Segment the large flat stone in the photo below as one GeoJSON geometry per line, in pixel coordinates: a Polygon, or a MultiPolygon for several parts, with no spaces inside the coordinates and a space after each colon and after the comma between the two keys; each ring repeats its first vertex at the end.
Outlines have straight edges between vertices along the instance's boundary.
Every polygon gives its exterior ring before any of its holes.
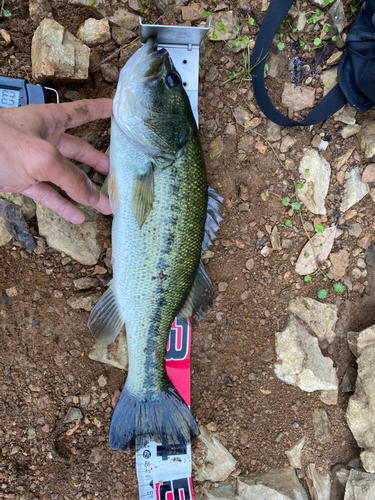
{"type": "Polygon", "coordinates": [[[79,225],[68,222],[55,212],[37,202],[37,217],[39,229],[39,235],[45,238],[48,245],[58,251],[64,253],[84,265],[93,265],[97,263],[100,255],[100,248],[96,240],[97,230],[97,226],[96,219],[97,215],[96,210],[90,207],[78,206],[86,214],[86,221],[79,225]]]}
{"type": "Polygon", "coordinates": [[[350,169],[350,176],[347,180],[345,184],[344,192],[341,203],[340,208],[341,212],[346,212],[350,208],[362,199],[365,195],[369,193],[370,191],[368,184],[363,182],[358,168],[350,169]]]}
{"type": "Polygon", "coordinates": [[[364,472],[359,470],[351,469],[350,471],[348,480],[346,484],[344,500],[373,500],[375,497],[375,475],[364,472]]]}
{"type": "Polygon", "coordinates": [[[104,363],[115,367],[121,369],[128,370],[128,355],[126,334],[125,329],[122,329],[115,341],[108,345],[104,344],[105,343],[96,342],[88,355],[90,359],[104,363]]]}
{"type": "Polygon", "coordinates": [[[298,480],[297,476],[293,467],[288,467],[264,473],[252,473],[237,477],[238,500],[308,500],[306,492],[298,480]]]}
{"type": "Polygon", "coordinates": [[[323,356],[319,348],[318,340],[307,332],[307,330],[299,323],[295,317],[291,314],[283,331],[276,333],[276,352],[278,357],[275,366],[275,374],[281,380],[291,385],[294,385],[307,392],[311,392],[317,390],[332,390],[337,389],[338,383],[335,369],[333,367],[333,361],[329,358],[323,356]]]}
{"type": "Polygon", "coordinates": [[[285,83],[283,92],[282,97],[282,104],[286,106],[294,111],[299,111],[307,108],[311,108],[314,106],[315,98],[315,89],[306,87],[299,87],[292,84],[285,83]]]}
{"type": "Polygon", "coordinates": [[[32,63],[32,72],[33,78],[39,82],[47,80],[58,81],[81,81],[87,79],[89,66],[90,49],[76,38],[57,22],[52,19],[44,19],[35,31],[32,41],[31,53],[32,63]]]}
{"type": "Polygon", "coordinates": [[[325,158],[321,157],[316,149],[309,149],[304,155],[299,166],[299,170],[301,178],[304,179],[304,187],[298,190],[298,195],[301,200],[309,211],[315,214],[326,215],[325,201],[328,191],[329,186],[331,169],[329,164],[325,158]]]}

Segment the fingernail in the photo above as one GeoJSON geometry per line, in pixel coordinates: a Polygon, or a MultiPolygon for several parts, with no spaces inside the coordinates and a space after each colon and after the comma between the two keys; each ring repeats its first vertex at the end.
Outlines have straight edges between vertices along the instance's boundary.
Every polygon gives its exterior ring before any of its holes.
{"type": "Polygon", "coordinates": [[[90,181],[91,186],[90,186],[92,191],[90,197],[89,196],[89,201],[90,205],[94,206],[99,202],[100,198],[100,192],[98,188],[90,181]]]}

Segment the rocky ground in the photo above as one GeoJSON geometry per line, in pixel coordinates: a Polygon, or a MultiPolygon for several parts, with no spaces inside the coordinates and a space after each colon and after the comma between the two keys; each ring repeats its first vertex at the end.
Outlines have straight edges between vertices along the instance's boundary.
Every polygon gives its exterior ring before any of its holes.
{"type": "MultiPolygon", "coordinates": [[[[5,0],[0,27],[0,74],[56,87],[62,101],[114,96],[119,70],[138,45],[137,34],[138,14],[146,22],[198,24],[211,16],[213,26],[201,50],[199,98],[200,130],[210,185],[225,197],[225,217],[213,246],[202,256],[215,290],[214,306],[192,332],[192,410],[204,433],[194,446],[193,482],[197,498],[257,498],[266,491],[270,498],[344,500],[374,498],[375,436],[373,371],[374,355],[374,285],[375,259],[372,245],[375,229],[374,167],[371,162],[375,149],[374,111],[362,113],[347,107],[322,124],[310,127],[280,128],[265,118],[254,99],[251,84],[251,51],[268,2],[259,0],[191,3],[168,0],[115,2],[80,0],[30,0],[30,4],[5,0]],[[216,445],[213,460],[206,449],[216,445]]],[[[138,498],[134,456],[113,452],[106,443],[111,416],[127,371],[91,360],[94,344],[86,327],[89,313],[111,279],[111,219],[86,208],[87,220],[80,228],[65,223],[50,211],[19,196],[10,199],[21,206],[37,246],[34,251],[25,249],[0,226],[2,340],[0,347],[0,446],[0,498],[30,500],[93,498],[131,499],[138,498]]],[[[276,37],[267,60],[267,85],[271,99],[286,114],[299,120],[334,84],[346,34],[355,14],[355,1],[317,1],[294,4],[276,37]]],[[[104,152],[109,144],[109,121],[99,121],[72,131],[104,152]]],[[[84,164],[83,168],[97,185],[102,185],[103,177],[84,164]]]]}

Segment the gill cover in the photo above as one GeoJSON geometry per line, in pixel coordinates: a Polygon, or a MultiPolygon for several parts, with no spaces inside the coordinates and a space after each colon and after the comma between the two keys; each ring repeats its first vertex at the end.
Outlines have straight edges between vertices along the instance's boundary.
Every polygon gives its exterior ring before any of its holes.
{"type": "Polygon", "coordinates": [[[174,67],[166,50],[157,48],[155,39],[150,38],[145,45],[130,58],[120,73],[119,83],[114,101],[114,117],[121,130],[134,145],[155,159],[175,160],[188,140],[195,124],[188,97],[183,87],[180,76],[174,67]]]}

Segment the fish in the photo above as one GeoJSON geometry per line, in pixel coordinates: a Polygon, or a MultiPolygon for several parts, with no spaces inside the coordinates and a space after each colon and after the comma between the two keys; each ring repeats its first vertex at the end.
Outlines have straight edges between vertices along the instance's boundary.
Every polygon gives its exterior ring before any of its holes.
{"type": "Polygon", "coordinates": [[[213,301],[213,288],[200,257],[212,242],[221,221],[222,197],[208,186],[204,158],[197,127],[182,80],[165,48],[159,49],[155,38],[150,38],[127,62],[121,71],[113,106],[110,149],[110,171],[106,181],[113,215],[112,238],[113,277],[108,288],[91,312],[88,327],[96,340],[108,344],[114,340],[125,324],[128,346],[129,365],[126,381],[112,416],[109,437],[110,448],[121,451],[138,450],[151,440],[165,445],[185,445],[199,434],[199,428],[189,408],[169,379],[165,370],[165,355],[171,325],[176,316],[188,322],[190,317],[203,316],[213,301]]]}

